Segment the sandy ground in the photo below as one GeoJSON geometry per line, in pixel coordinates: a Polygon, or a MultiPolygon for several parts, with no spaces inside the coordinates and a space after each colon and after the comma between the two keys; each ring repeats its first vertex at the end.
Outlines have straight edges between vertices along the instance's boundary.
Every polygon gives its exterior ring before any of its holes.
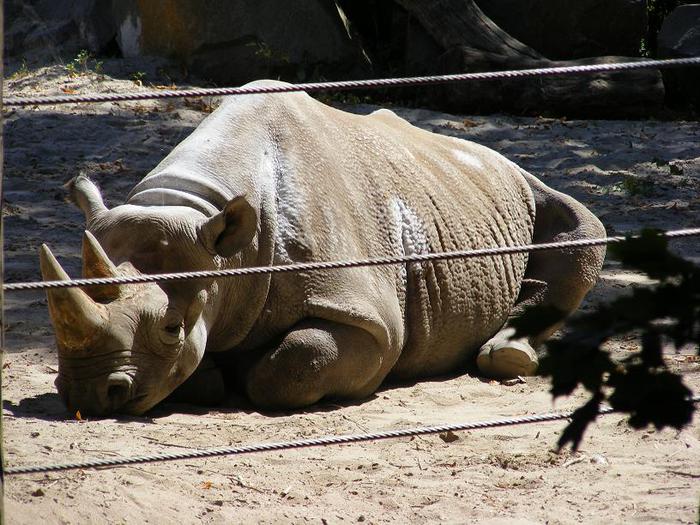
{"type": "MultiPolygon", "coordinates": [[[[7,523],[301,523],[382,522],[515,523],[695,523],[698,519],[698,479],[700,475],[700,423],[680,432],[631,431],[620,416],[605,416],[588,431],[580,452],[551,452],[564,422],[459,433],[451,443],[436,436],[233,457],[7,477],[5,492],[7,523]]],[[[9,466],[145,454],[466,421],[547,412],[553,407],[544,379],[508,386],[467,375],[384,389],[365,402],[348,406],[324,405],[300,413],[263,415],[240,404],[204,411],[181,405],[163,405],[144,417],[77,421],[66,414],[53,386],[57,362],[43,293],[6,296],[7,351],[3,373],[5,458],[9,466]]],[[[208,101],[191,100],[29,108],[6,113],[5,232],[6,281],[39,280],[37,248],[47,241],[72,275],[78,275],[83,216],[63,200],[62,183],[82,171],[99,183],[110,206],[122,202],[129,189],[205,117],[208,101]]],[[[698,226],[700,175],[700,127],[697,122],[603,122],[501,117],[460,117],[425,111],[396,109],[400,114],[428,130],[472,139],[500,151],[553,186],[587,203],[602,219],[612,234],[649,226],[667,229],[698,226]]],[[[135,65],[116,61],[105,66],[112,77],[86,74],[72,78],[59,66],[13,76],[6,89],[12,94],[139,90],[131,80],[135,65]]],[[[604,274],[585,307],[644,281],[608,262],[604,274]]],[[[684,373],[686,384],[700,393],[700,364],[690,356],[670,356],[671,367],[684,373]]],[[[675,243],[680,252],[700,262],[700,240],[675,243]]],[[[636,340],[620,339],[611,346],[619,357],[637,348],[636,340]]],[[[573,408],[585,398],[581,393],[557,403],[556,408],[573,408]]],[[[137,64],[157,84],[156,66],[137,64]]]]}

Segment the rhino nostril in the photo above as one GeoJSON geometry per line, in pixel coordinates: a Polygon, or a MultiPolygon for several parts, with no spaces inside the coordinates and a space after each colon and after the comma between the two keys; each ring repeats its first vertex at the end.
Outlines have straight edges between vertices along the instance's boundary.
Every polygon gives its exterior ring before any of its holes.
{"type": "Polygon", "coordinates": [[[107,397],[113,408],[117,408],[126,403],[130,398],[132,384],[132,380],[128,375],[121,373],[116,373],[109,376],[108,380],[107,397]]]}

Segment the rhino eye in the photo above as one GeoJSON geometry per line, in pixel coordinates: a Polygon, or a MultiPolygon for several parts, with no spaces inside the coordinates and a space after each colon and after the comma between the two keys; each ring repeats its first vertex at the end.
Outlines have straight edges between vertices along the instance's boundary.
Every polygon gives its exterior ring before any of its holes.
{"type": "Polygon", "coordinates": [[[173,325],[169,325],[165,326],[165,330],[168,334],[173,335],[179,335],[182,325],[180,324],[171,324],[173,325]]]}
{"type": "Polygon", "coordinates": [[[164,326],[161,336],[162,343],[169,345],[176,344],[180,342],[182,338],[183,328],[182,324],[172,324],[164,326]]]}

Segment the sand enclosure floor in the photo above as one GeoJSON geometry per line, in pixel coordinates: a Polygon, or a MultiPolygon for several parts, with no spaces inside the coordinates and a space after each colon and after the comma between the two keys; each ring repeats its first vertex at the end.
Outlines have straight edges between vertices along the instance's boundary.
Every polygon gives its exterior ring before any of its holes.
{"type": "MultiPolygon", "coordinates": [[[[9,523],[192,523],[339,523],[343,522],[608,523],[634,522],[693,523],[698,520],[698,478],[700,474],[700,426],[697,422],[682,432],[631,431],[619,415],[602,417],[587,433],[580,452],[551,452],[564,422],[456,433],[458,439],[447,443],[438,435],[292,451],[8,477],[6,481],[6,515],[9,523]]],[[[53,386],[58,364],[44,293],[11,293],[6,296],[7,351],[3,373],[5,458],[11,466],[136,455],[488,419],[546,412],[553,408],[545,380],[534,378],[512,387],[466,375],[385,389],[361,404],[340,406],[327,404],[299,413],[263,414],[234,406],[201,411],[184,405],[163,405],[144,417],[76,421],[66,414],[53,386]]],[[[83,214],[63,201],[61,185],[77,173],[86,173],[101,186],[109,206],[121,203],[131,187],[197,125],[206,114],[208,101],[177,100],[19,109],[6,112],[5,231],[6,282],[39,280],[37,248],[43,241],[49,244],[71,275],[79,275],[83,214]]],[[[619,121],[574,121],[534,118],[452,116],[423,110],[396,108],[397,113],[425,129],[474,140],[499,151],[552,186],[581,200],[600,216],[611,234],[649,227],[671,229],[700,225],[700,127],[697,122],[619,121]]],[[[137,90],[123,64],[107,64],[116,78],[87,74],[72,78],[60,67],[45,68],[8,81],[9,94],[137,90]]],[[[585,307],[644,283],[644,279],[610,262],[585,307]]],[[[700,365],[692,355],[670,356],[672,369],[684,372],[686,384],[700,393],[700,365]]],[[[700,239],[674,242],[677,251],[700,262],[700,239]]],[[[610,346],[619,358],[638,348],[636,340],[621,337],[610,346]]],[[[585,398],[581,393],[558,402],[556,408],[574,408],[585,398]]],[[[352,110],[363,112],[373,109],[359,105],[352,110]]]]}

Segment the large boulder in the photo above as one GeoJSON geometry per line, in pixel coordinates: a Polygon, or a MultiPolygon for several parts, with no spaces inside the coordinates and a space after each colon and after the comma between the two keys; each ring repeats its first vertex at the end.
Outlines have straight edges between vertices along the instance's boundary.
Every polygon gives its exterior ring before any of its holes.
{"type": "MultiPolygon", "coordinates": [[[[695,57],[700,56],[700,4],[688,4],[677,8],[665,18],[658,37],[658,56],[665,58],[695,57]]],[[[700,68],[696,67],[664,70],[664,79],[667,91],[667,100],[670,105],[693,106],[700,110],[700,68]]]]}
{"type": "Polygon", "coordinates": [[[292,3],[273,0],[164,0],[123,0],[115,3],[119,46],[124,56],[152,55],[167,56],[177,59],[192,72],[220,83],[239,84],[258,78],[280,77],[292,81],[300,81],[322,77],[342,77],[361,73],[365,63],[359,41],[353,37],[346,19],[333,0],[296,0],[292,3]]]}
{"type": "Polygon", "coordinates": [[[667,57],[693,57],[700,56],[700,3],[680,6],[664,19],[657,41],[659,55],[667,57]]]}
{"type": "Polygon", "coordinates": [[[640,44],[646,33],[647,25],[646,0],[476,0],[479,7],[500,27],[512,36],[536,50],[549,59],[566,60],[606,55],[639,56],[640,44]]]}
{"type": "Polygon", "coordinates": [[[41,62],[58,61],[72,55],[83,49],[87,49],[95,54],[103,52],[113,41],[116,31],[111,12],[112,0],[36,0],[29,2],[25,0],[7,0],[5,4],[5,53],[8,58],[22,58],[30,61],[41,62]]]}

